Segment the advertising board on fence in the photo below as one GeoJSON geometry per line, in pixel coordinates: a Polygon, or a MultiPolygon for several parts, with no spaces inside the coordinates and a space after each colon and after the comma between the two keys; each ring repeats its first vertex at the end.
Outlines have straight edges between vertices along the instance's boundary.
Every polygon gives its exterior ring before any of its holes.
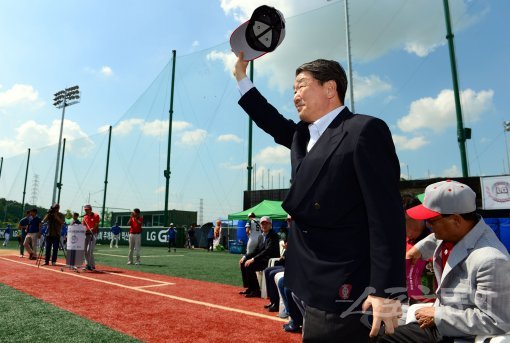
{"type": "Polygon", "coordinates": [[[481,187],[482,193],[483,209],[488,210],[506,209],[510,209],[510,176],[496,176],[494,177],[481,177],[481,187]]]}

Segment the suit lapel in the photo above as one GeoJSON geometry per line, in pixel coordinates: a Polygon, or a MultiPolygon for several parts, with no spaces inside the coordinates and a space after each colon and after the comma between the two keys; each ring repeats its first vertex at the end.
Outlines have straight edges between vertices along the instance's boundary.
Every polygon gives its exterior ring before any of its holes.
{"type": "Polygon", "coordinates": [[[444,269],[441,278],[441,284],[445,281],[447,276],[451,273],[453,269],[467,257],[472,249],[474,249],[476,243],[480,238],[483,232],[479,228],[477,224],[470,232],[468,232],[464,238],[456,244],[452,250],[444,269]]]}
{"type": "MultiPolygon", "coordinates": [[[[308,133],[308,138],[304,145],[305,156],[299,155],[301,158],[296,166],[294,178],[300,178],[307,181],[300,183],[300,187],[306,188],[299,192],[302,194],[306,194],[308,190],[315,181],[326,162],[342,141],[348,132],[344,130],[343,122],[352,116],[352,114],[346,107],[331,123],[318,140],[310,151],[311,152],[306,153],[306,148],[309,138],[309,134],[307,124],[306,129],[308,133]],[[307,161],[312,161],[311,163],[307,163],[307,161]]],[[[301,154],[303,150],[295,153],[301,154]]]]}
{"type": "Polygon", "coordinates": [[[294,178],[303,160],[307,153],[307,146],[310,136],[308,128],[308,124],[304,122],[298,122],[296,132],[293,138],[291,153],[292,169],[292,178],[294,178]]]}

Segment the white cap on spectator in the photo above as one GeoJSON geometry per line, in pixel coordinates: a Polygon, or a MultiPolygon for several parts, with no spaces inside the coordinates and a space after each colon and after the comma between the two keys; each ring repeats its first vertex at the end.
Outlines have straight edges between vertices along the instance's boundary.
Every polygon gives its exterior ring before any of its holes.
{"type": "Polygon", "coordinates": [[[272,222],[271,218],[267,216],[263,216],[260,221],[261,223],[266,222],[272,223],[272,222]]]}
{"type": "Polygon", "coordinates": [[[476,193],[467,185],[451,180],[447,180],[432,184],[426,187],[423,204],[410,208],[406,212],[411,218],[419,220],[425,220],[444,214],[461,214],[470,213],[476,211],[476,193]]]}

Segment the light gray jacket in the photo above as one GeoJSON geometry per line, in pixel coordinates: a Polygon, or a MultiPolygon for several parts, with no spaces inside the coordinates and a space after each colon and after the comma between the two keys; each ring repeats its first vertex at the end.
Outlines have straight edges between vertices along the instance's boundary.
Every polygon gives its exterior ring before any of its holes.
{"type": "Polygon", "coordinates": [[[486,223],[481,219],[453,248],[448,258],[445,270],[441,273],[441,245],[443,241],[436,239],[433,234],[414,245],[422,253],[422,258],[427,259],[433,256],[435,274],[438,284],[437,299],[434,305],[436,307],[434,320],[440,334],[449,337],[459,337],[494,334],[502,334],[510,331],[510,257],[505,247],[486,223]]]}

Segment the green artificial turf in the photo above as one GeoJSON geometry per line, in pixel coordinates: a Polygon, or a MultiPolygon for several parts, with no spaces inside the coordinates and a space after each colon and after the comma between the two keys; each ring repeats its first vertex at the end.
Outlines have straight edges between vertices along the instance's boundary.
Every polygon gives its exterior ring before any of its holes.
{"type": "Polygon", "coordinates": [[[138,340],[97,323],[93,322],[32,297],[0,283],[0,316],[2,320],[2,328],[0,332],[0,342],[45,342],[60,342],[64,343],[71,342],[75,343],[86,342],[139,342],[138,340]]]}
{"type": "Polygon", "coordinates": [[[119,246],[119,248],[110,248],[109,245],[97,245],[95,251],[95,258],[96,264],[106,265],[131,270],[139,270],[144,272],[160,274],[198,280],[227,284],[241,287],[242,283],[239,265],[239,261],[241,255],[224,252],[208,252],[204,249],[191,249],[177,248],[177,252],[168,252],[168,249],[164,247],[141,247],[142,265],[127,265],[128,246],[119,246]]]}

